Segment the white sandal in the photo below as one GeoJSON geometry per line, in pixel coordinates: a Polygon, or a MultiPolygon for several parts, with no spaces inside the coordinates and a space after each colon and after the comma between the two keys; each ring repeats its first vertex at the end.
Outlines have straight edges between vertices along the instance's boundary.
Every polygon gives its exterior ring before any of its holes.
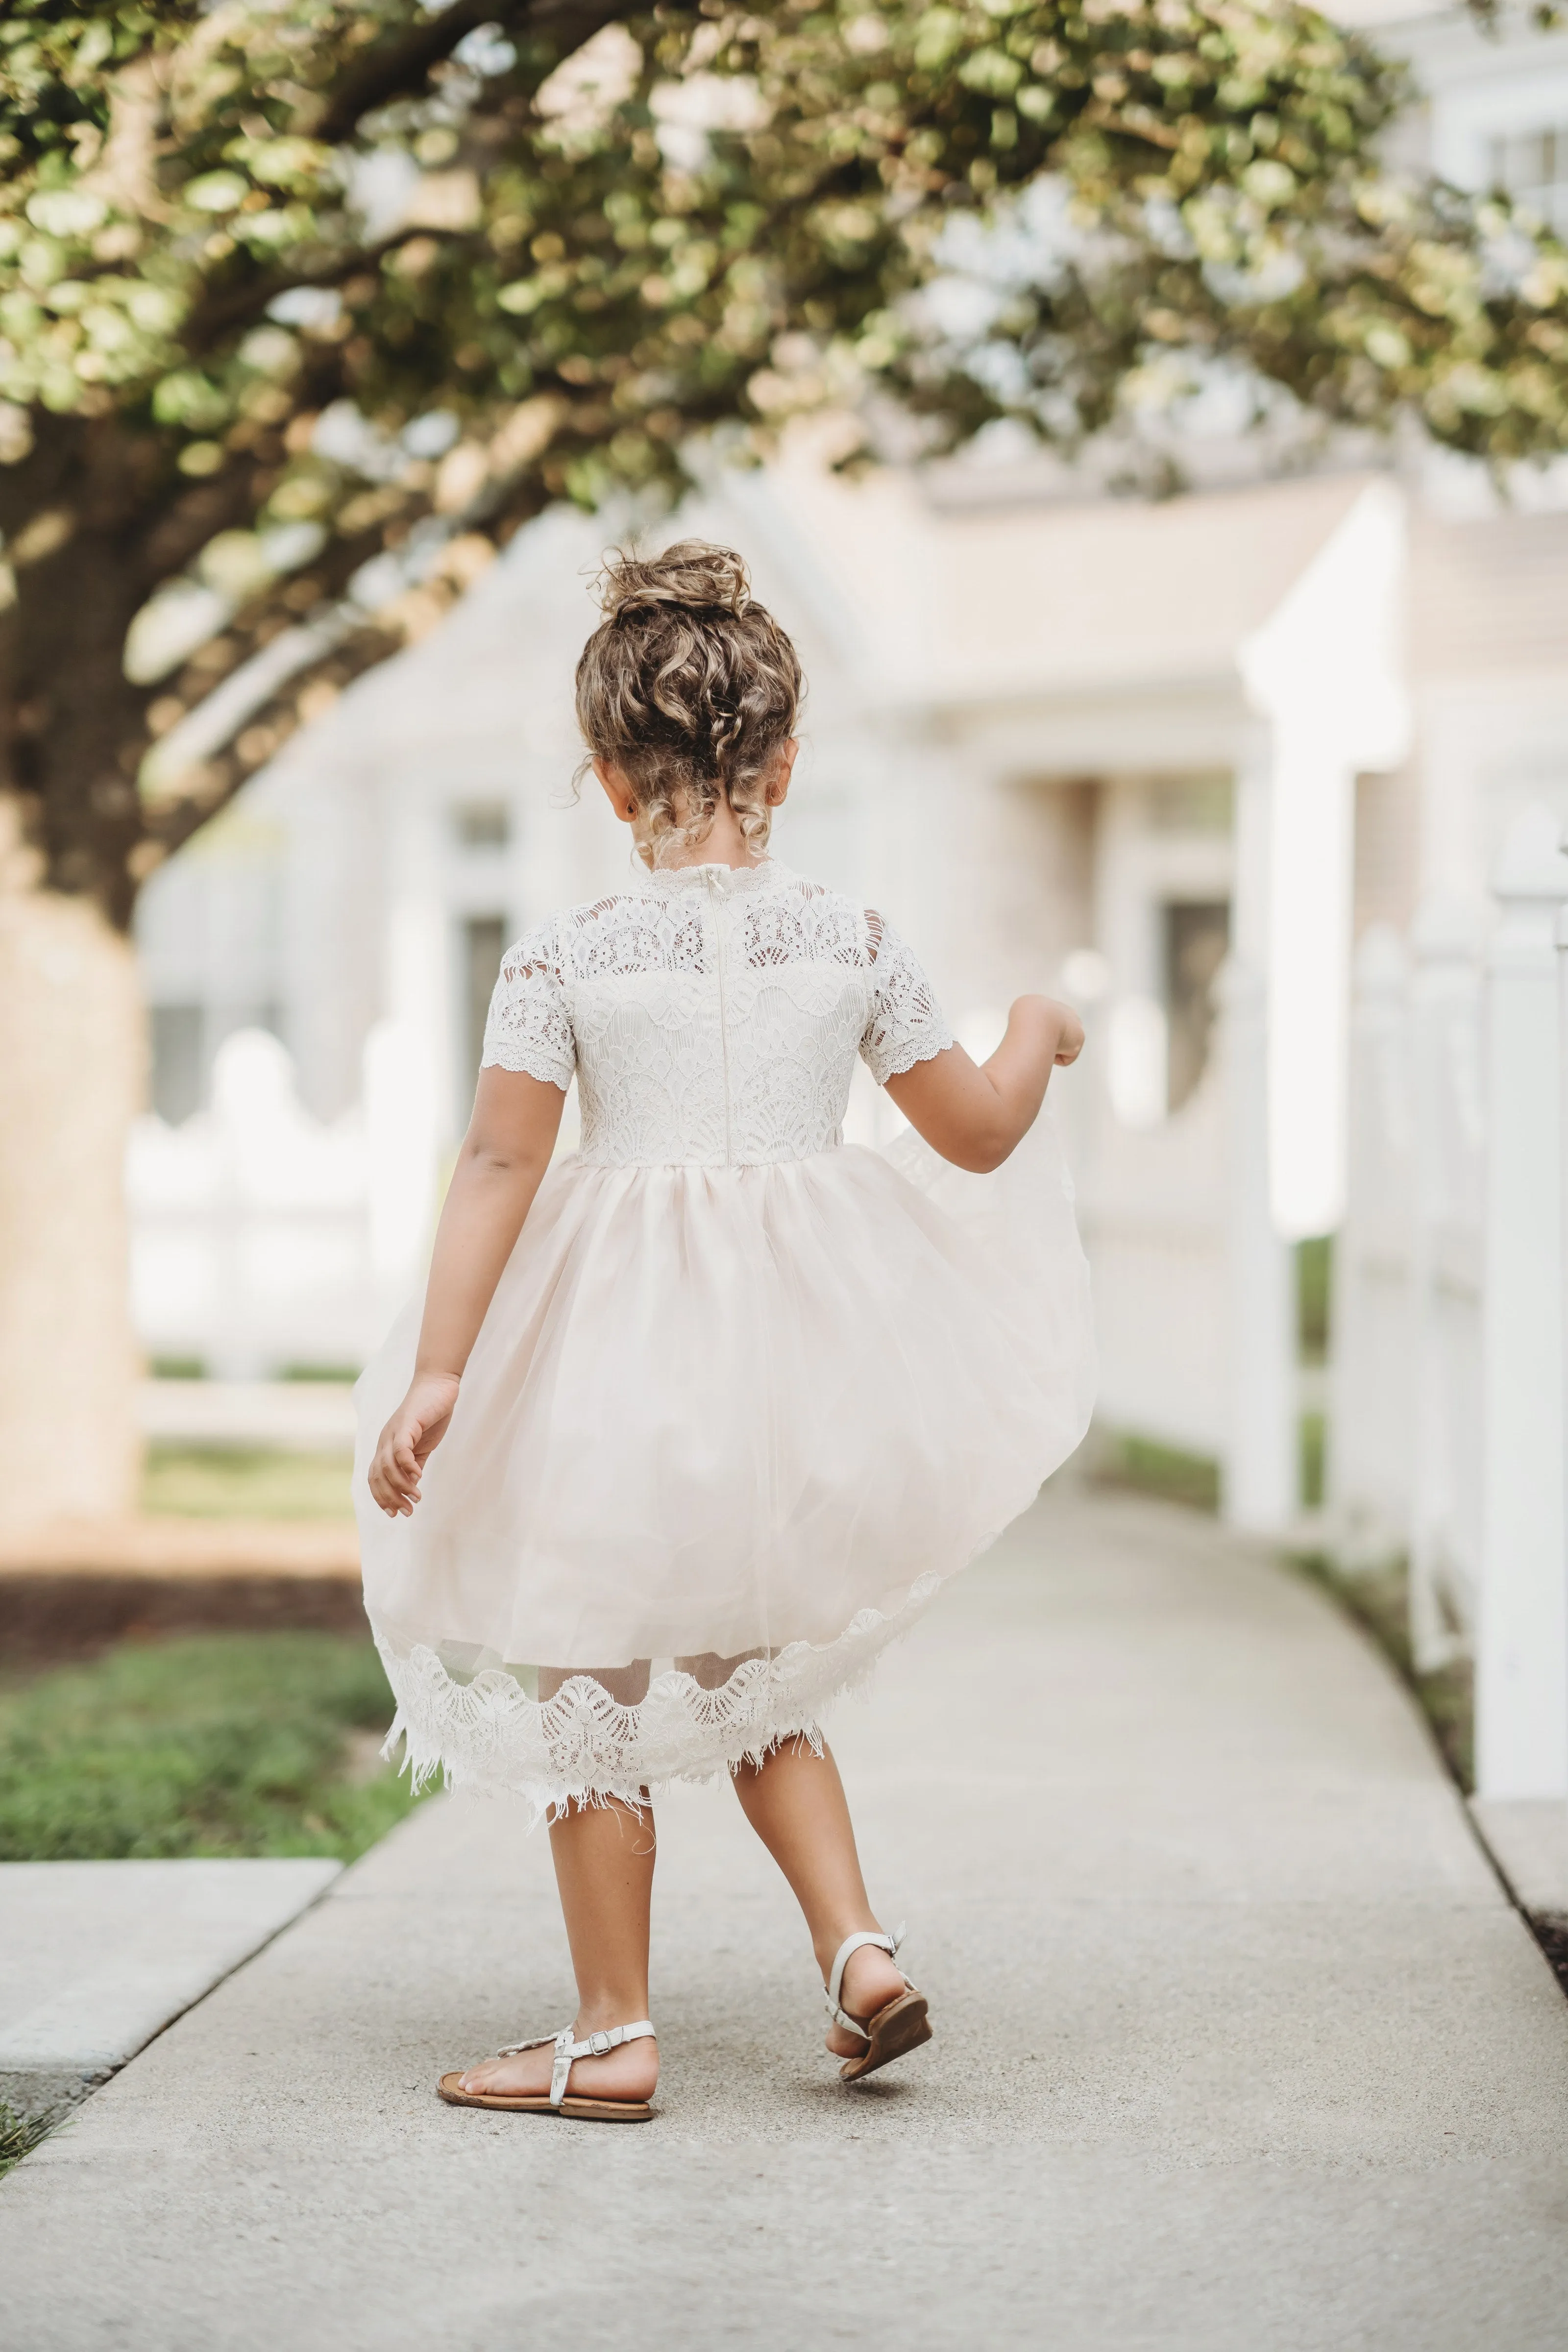
{"type": "Polygon", "coordinates": [[[579,2058],[604,2055],[629,2042],[656,2036],[651,2021],[646,2020],[590,2034],[582,2041],[574,2041],[572,2028],[501,2049],[496,2055],[504,2058],[552,2045],[555,2053],[549,2092],[545,2095],[465,2092],[460,2087],[463,2069],[441,2075],[437,2084],[438,2095],[449,2104],[518,2112],[551,2113],[578,2119],[628,2121],[650,2119],[654,2110],[648,2101],[625,2101],[567,2095],[572,2064],[579,2058]]]}
{"type": "Polygon", "coordinates": [[[866,2042],[866,2052],[842,2064],[840,2080],[855,2081],[932,2039],[926,1999],[904,1975],[905,1990],[863,2023],[841,2008],[840,1997],[846,1963],[858,1948],[875,1946],[895,1959],[906,1933],[902,1926],[890,1937],[876,1931],[862,1931],[847,1937],[837,1950],[825,1993],[827,2007],[835,2023],[866,2042]]]}

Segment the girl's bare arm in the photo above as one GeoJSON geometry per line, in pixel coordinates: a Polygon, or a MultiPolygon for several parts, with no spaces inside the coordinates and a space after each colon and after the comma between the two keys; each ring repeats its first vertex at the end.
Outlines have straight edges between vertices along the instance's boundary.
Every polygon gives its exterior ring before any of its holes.
{"type": "Polygon", "coordinates": [[[946,1160],[973,1172],[991,1172],[1005,1161],[1032,1125],[1041,1108],[1052,1067],[1073,1063],[1083,1046],[1084,1032],[1079,1017],[1068,1005],[1033,994],[1014,1002],[1002,1044],[982,1066],[956,1045],[887,1082],[886,1091],[924,1139],[946,1160]]]}
{"type": "Polygon", "coordinates": [[[442,1210],[436,1240],[413,1380],[405,1398],[382,1432],[367,1479],[373,1497],[388,1516],[409,1515],[417,1499],[424,1463],[446,1432],[469,1353],[550,1160],[566,1097],[559,1086],[492,1066],[481,1069],[473,1113],[442,1210]]]}

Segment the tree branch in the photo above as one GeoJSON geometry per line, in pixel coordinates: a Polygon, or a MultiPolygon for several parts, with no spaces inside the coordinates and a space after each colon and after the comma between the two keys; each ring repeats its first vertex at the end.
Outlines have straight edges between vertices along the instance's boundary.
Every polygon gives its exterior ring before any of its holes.
{"type": "Polygon", "coordinates": [[[444,60],[477,26],[528,11],[507,7],[506,0],[453,0],[453,5],[418,25],[386,37],[359,53],[335,86],[320,97],[319,110],[302,107],[294,126],[302,133],[329,144],[349,138],[363,116],[422,88],[433,66],[444,60]]]}
{"type": "Polygon", "coordinates": [[[468,34],[484,24],[552,33],[574,50],[605,24],[633,12],[626,0],[455,0],[441,13],[362,52],[336,86],[322,97],[320,113],[302,112],[297,127],[308,135],[329,144],[347,140],[365,116],[424,87],[433,68],[448,58],[468,34]]]}
{"type": "Polygon", "coordinates": [[[181,340],[193,357],[207,351],[227,333],[258,317],[281,295],[298,289],[332,288],[360,271],[375,268],[389,253],[420,237],[441,242],[469,232],[458,232],[417,225],[397,230],[373,243],[354,247],[312,267],[270,271],[247,283],[215,292],[192,313],[181,340]]]}

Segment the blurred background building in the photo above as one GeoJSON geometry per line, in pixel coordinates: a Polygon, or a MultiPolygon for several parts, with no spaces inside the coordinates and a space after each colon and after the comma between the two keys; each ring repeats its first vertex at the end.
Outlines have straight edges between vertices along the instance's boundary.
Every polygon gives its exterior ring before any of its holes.
{"type": "MultiPolygon", "coordinates": [[[[1419,913],[1479,942],[1498,847],[1529,803],[1568,816],[1568,481],[1560,470],[1499,486],[1459,460],[1336,444],[1282,466],[1277,445],[1239,435],[1222,398],[1182,446],[1192,490],[1158,505],[1117,499],[999,435],[957,464],[846,484],[803,435],[765,474],[721,478],[668,528],[734,542],[800,646],[811,685],[805,761],[775,842],[785,861],[882,906],[925,955],[966,1042],[988,1051],[1009,998],[1031,986],[1072,995],[1089,1017],[1096,1048],[1063,1093],[1098,1286],[1106,1428],[1218,1463],[1233,1516],[1275,1527],[1300,1506],[1300,1370],[1290,1248],[1345,1217],[1355,942],[1378,925],[1406,932],[1419,913]]],[[[503,945],[557,906],[622,880],[628,849],[593,783],[573,802],[572,668],[595,616],[590,581],[616,520],[552,512],[526,530],[441,633],[352,691],[145,890],[138,933],[153,1029],[153,1104],[132,1151],[136,1313],[152,1358],[235,1376],[357,1366],[416,1275],[443,1171],[468,1117],[487,1002],[503,945]]],[[[1482,33],[1465,12],[1395,16],[1381,6],[1350,13],[1412,62],[1426,100],[1400,129],[1413,153],[1466,185],[1500,184],[1568,226],[1568,34],[1482,33]]],[[[888,1117],[867,1089],[857,1133],[888,1117]]]]}

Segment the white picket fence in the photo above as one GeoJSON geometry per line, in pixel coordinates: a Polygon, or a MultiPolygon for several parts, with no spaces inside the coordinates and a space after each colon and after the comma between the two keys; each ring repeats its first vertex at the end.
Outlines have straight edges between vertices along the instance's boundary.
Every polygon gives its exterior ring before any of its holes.
{"type": "Polygon", "coordinates": [[[1483,1797],[1568,1796],[1568,1435],[1565,1432],[1564,1172],[1568,1171],[1568,863],[1552,812],[1538,805],[1516,820],[1496,866],[1492,914],[1438,905],[1424,908],[1406,944],[1386,930],[1369,931],[1359,948],[1351,1066],[1349,1200],[1336,1254],[1329,1458],[1330,1522],[1341,1558],[1352,1568],[1398,1554],[1409,1559],[1413,1646],[1425,1667],[1468,1650],[1477,1664],[1477,1780],[1483,1797]]]}
{"type": "Polygon", "coordinates": [[[316,1121],[299,1099],[290,1056],[277,1037],[253,1029],[228,1037],[216,1058],[210,1106],[175,1128],[147,1115],[132,1129],[127,1165],[133,1315],[140,1341],[151,1359],[196,1359],[217,1380],[264,1380],[292,1367],[334,1369],[362,1363],[417,1279],[428,1236],[437,1176],[437,1121],[418,1083],[419,1059],[391,1022],[373,1031],[363,1055],[361,1101],[335,1123],[316,1121]]]}

